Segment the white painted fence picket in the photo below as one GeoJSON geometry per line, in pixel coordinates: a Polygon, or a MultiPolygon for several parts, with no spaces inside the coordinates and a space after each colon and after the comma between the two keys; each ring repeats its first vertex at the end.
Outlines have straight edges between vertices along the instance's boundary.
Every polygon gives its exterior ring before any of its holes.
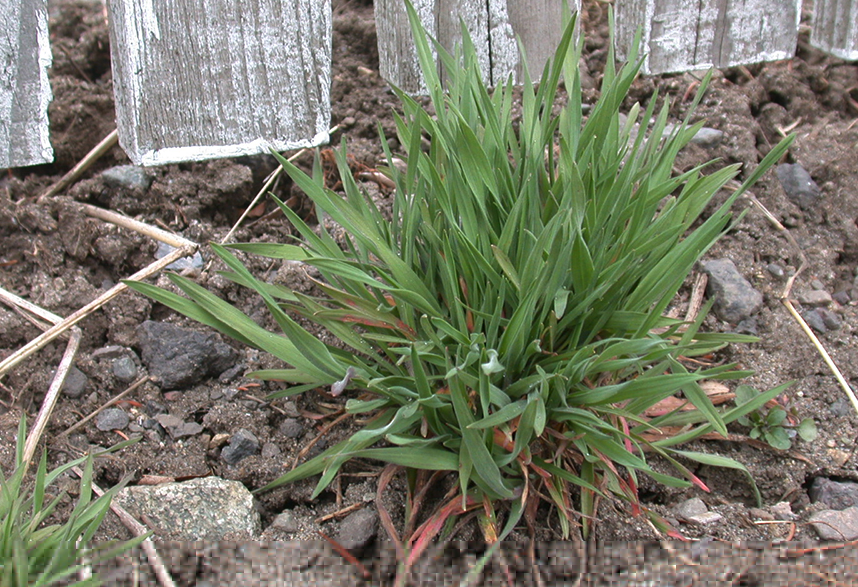
{"type": "MultiPolygon", "coordinates": [[[[331,0],[109,0],[111,51],[120,142],[134,163],[145,165],[233,156],[326,143],[330,116],[331,0]]],[[[649,54],[644,71],[655,73],[723,67],[792,57],[796,44],[801,0],[760,0],[692,2],[685,0],[615,0],[618,49],[626,51],[640,26],[644,51],[649,54]]],[[[46,74],[51,61],[47,27],[47,0],[0,0],[0,169],[52,162],[47,110],[52,95],[46,74]]],[[[516,36],[522,40],[531,74],[536,78],[560,37],[564,5],[577,9],[581,0],[413,0],[425,27],[448,49],[461,40],[460,19],[465,22],[474,41],[486,81],[496,85],[512,74],[520,80],[521,68],[516,36]]],[[[419,92],[422,84],[402,0],[375,0],[381,72],[385,79],[408,91],[419,92]]],[[[813,0],[811,43],[841,59],[858,60],[858,0],[813,0]]]]}
{"type": "Polygon", "coordinates": [[[616,36],[619,55],[627,54],[638,29],[642,28],[642,51],[646,56],[642,72],[653,74],[728,67],[765,61],[773,61],[791,58],[796,48],[802,0],[745,0],[741,2],[718,0],[703,2],[690,2],[682,0],[622,0],[616,4],[616,36]]]}
{"type": "MultiPolygon", "coordinates": [[[[525,48],[528,70],[533,78],[539,78],[546,61],[553,53],[562,34],[564,2],[567,10],[577,11],[580,7],[580,0],[530,0],[526,2],[511,0],[414,0],[414,5],[423,26],[446,50],[451,51],[462,41],[461,26],[463,22],[474,44],[484,80],[492,85],[504,83],[511,74],[517,82],[521,78],[522,70],[517,38],[525,48]]],[[[424,93],[426,88],[422,77],[403,0],[375,0],[374,4],[379,47],[380,73],[388,82],[410,93],[424,93]]]]}
{"type": "Polygon", "coordinates": [[[48,78],[48,71],[51,61],[48,33],[47,0],[0,0],[0,169],[53,162],[53,150],[49,141],[48,109],[52,96],[48,78]]]}

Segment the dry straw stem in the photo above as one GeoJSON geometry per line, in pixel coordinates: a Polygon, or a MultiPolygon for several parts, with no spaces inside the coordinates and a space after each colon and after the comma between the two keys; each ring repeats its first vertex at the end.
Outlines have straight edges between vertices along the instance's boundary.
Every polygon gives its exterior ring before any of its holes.
{"type": "MultiPolygon", "coordinates": [[[[265,183],[258,193],[224,238],[220,242],[220,244],[226,244],[253,208],[255,208],[283,171],[283,166],[278,166],[268,177],[265,183]]],[[[287,159],[288,161],[292,162],[309,150],[308,148],[303,148],[287,159]]],[[[329,129],[328,134],[332,134],[340,129],[340,125],[336,125],[329,129]]]]}
{"type": "Polygon", "coordinates": [[[190,246],[198,247],[196,243],[178,235],[131,218],[121,214],[86,204],[76,203],[84,213],[92,217],[97,218],[121,227],[129,229],[169,245],[175,248],[190,246]]]}
{"type": "Polygon", "coordinates": [[[55,437],[59,439],[75,431],[96,416],[102,411],[118,402],[127,395],[138,388],[144,383],[151,379],[147,376],[143,376],[138,379],[126,389],[118,394],[91,413],[61,433],[55,437]]]}
{"type": "Polygon", "coordinates": [[[807,263],[806,257],[798,244],[787,228],[750,192],[744,193],[779,232],[783,233],[800,260],[800,264],[796,271],[788,280],[783,291],[780,296],[781,301],[811,341],[845,392],[857,414],[858,412],[858,400],[850,385],[846,380],[819,339],[793,305],[789,297],[794,283],[799,274],[803,271],[807,263]]]}
{"type": "MultiPolygon", "coordinates": [[[[0,378],[13,367],[48,344],[87,316],[127,289],[125,284],[119,283],[97,298],[50,328],[41,335],[32,340],[26,345],[8,357],[0,363],[0,378]]],[[[129,277],[127,281],[141,281],[164,268],[179,259],[193,254],[199,245],[193,244],[188,244],[177,249],[129,277]]]]}
{"type": "MultiPolygon", "coordinates": [[[[158,580],[163,587],[176,587],[175,583],[167,570],[165,565],[158,553],[151,538],[147,538],[141,543],[149,562],[158,580]]],[[[136,536],[141,536],[147,533],[148,529],[123,508],[114,502],[111,502],[110,508],[119,518],[122,523],[136,536]]],[[[92,490],[100,497],[105,493],[97,484],[90,483],[92,490]]],[[[72,471],[83,479],[83,471],[78,467],[73,467],[72,471]]]]}
{"type": "MultiPolygon", "coordinates": [[[[34,426],[30,432],[25,444],[22,462],[25,470],[28,468],[40,439],[49,419],[78,349],[82,335],[80,329],[73,327],[65,352],[41,407],[34,426]]],[[[63,321],[60,317],[0,288],[0,299],[18,309],[22,308],[54,324],[63,321]]],[[[41,326],[41,321],[36,323],[41,326]]]]}
{"type": "Polygon", "coordinates": [[[81,329],[72,326],[70,337],[64,354],[41,407],[35,423],[29,434],[25,444],[22,465],[25,469],[29,466],[41,436],[47,425],[68,373],[73,365],[74,359],[77,353],[82,336],[81,329]]]}
{"type": "Polygon", "coordinates": [[[117,143],[118,139],[118,131],[114,130],[97,145],[76,165],[48,190],[38,198],[37,202],[42,203],[44,199],[51,197],[59,193],[68,187],[73,183],[96,161],[117,143]]]}

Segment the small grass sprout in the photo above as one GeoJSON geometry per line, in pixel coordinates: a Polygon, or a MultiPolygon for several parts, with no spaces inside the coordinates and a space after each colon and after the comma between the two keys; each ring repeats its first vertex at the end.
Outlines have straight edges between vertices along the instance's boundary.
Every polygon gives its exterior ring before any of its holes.
{"type": "MultiPolygon", "coordinates": [[[[93,471],[92,456],[76,459],[48,472],[46,454],[42,455],[32,482],[27,480],[23,456],[26,433],[26,422],[22,417],[18,433],[16,453],[16,468],[8,479],[0,471],[0,585],[11,587],[31,587],[58,584],[80,586],[101,585],[97,574],[76,582],[73,577],[88,564],[93,565],[103,560],[109,560],[142,541],[147,535],[125,542],[103,544],[93,548],[90,544],[110,506],[111,501],[125,483],[121,483],[92,501],[91,479],[93,471]],[[71,468],[83,465],[84,469],[78,492],[77,503],[64,524],[49,524],[48,520],[66,494],[55,490],[51,487],[71,468]]],[[[107,449],[105,453],[120,449],[135,441],[131,440],[107,449]]]]}
{"type": "MultiPolygon", "coordinates": [[[[725,201],[704,215],[715,195],[739,173],[739,165],[704,165],[677,173],[674,160],[704,123],[690,124],[693,106],[682,124],[668,126],[669,103],[656,111],[657,96],[644,108],[635,104],[624,123],[619,114],[642,63],[636,51],[620,68],[609,49],[599,98],[584,117],[578,66],[582,48],[572,18],[537,87],[525,69],[517,120],[512,80],[492,91],[482,82],[473,46],[465,30],[462,50],[455,57],[427,37],[411,4],[407,7],[434,113],[398,89],[402,110],[395,123],[406,166],[398,168],[386,146],[389,178],[395,183],[391,215],[385,215],[349,173],[345,145],[336,153],[343,193],[326,189],[318,160],[311,176],[277,155],[293,182],[346,234],[341,245],[325,227],[312,228],[282,202],[277,203],[300,235],[298,242],[212,245],[232,280],[259,293],[282,333],[268,332],[236,308],[185,277],[169,275],[184,296],[138,282],[128,286],[243,343],[275,355],[287,366],[253,373],[254,377],[293,384],[281,397],[325,386],[355,391],[345,405],[348,413],[363,415],[364,428],[277,479],[262,490],[318,474],[315,497],[327,488],[346,461],[372,458],[412,471],[449,471],[457,477],[457,490],[411,538],[414,553],[454,517],[473,510],[489,543],[503,539],[522,518],[532,526],[543,502],[556,512],[562,534],[589,533],[599,499],[624,501],[633,515],[645,514],[661,531],[672,532],[665,522],[642,505],[638,491],[640,474],[672,487],[706,487],[692,470],[697,463],[747,471],[738,461],[678,447],[712,431],[727,435],[726,426],[757,409],[787,386],[779,386],[727,411],[716,410],[699,383],[708,380],[734,380],[748,375],[733,364],[713,364],[704,357],[730,343],[748,343],[751,337],[700,330],[708,305],[691,324],[664,315],[697,261],[733,225],[732,204],[787,152],[789,138],[776,146],[725,201]],[[319,298],[257,279],[233,254],[236,250],[317,268],[319,298]],[[649,417],[644,412],[677,393],[696,409],[649,417]],[[298,315],[328,330],[343,344],[327,345],[297,324],[298,315]],[[648,461],[655,456],[674,468],[672,476],[654,469],[648,461]],[[566,92],[566,103],[553,114],[562,78],[566,92]],[[445,89],[438,74],[433,48],[445,70],[445,89]]],[[[707,74],[693,103],[700,102],[710,78],[707,74]]]]}

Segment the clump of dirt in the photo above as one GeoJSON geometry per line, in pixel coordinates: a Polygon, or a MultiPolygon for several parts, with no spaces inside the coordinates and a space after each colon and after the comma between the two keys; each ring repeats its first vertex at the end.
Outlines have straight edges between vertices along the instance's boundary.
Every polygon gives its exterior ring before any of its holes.
{"type": "MultiPolygon", "coordinates": [[[[106,23],[99,5],[83,0],[53,0],[50,13],[55,62],[51,77],[55,99],[50,110],[55,164],[11,171],[0,182],[0,282],[3,288],[65,317],[153,260],[158,245],[149,238],[87,216],[75,202],[86,202],[129,214],[202,243],[221,240],[260,189],[276,162],[267,156],[151,168],[148,185],[118,184],[99,173],[128,161],[118,146],[101,159],[84,180],[59,197],[37,202],[38,196],[114,128],[114,114],[106,23]]],[[[834,295],[826,309],[836,317],[819,337],[848,381],[856,382],[858,274],[858,152],[857,65],[822,55],[801,38],[796,59],[717,72],[696,114],[724,136],[715,145],[687,147],[677,164],[684,170],[716,158],[720,165],[740,163],[743,178],[788,131],[797,135],[786,162],[802,165],[822,190],[816,206],[804,209],[787,197],[775,173],[769,173],[754,189],[755,196],[790,232],[808,262],[793,292],[824,291],[834,295]]],[[[727,541],[817,538],[809,525],[774,519],[772,507],[783,501],[800,517],[812,511],[806,483],[816,475],[856,479],[854,455],[858,421],[832,374],[780,300],[787,276],[798,269],[799,258],[787,239],[753,208],[707,256],[730,259],[764,297],[764,306],[747,327],[760,337],[760,342],[726,349],[712,360],[735,362],[756,372],[747,383],[764,390],[793,379],[795,383],[782,398],[802,417],[813,417],[819,428],[818,440],[782,452],[746,439],[747,430],[734,426],[735,439],[694,443],[693,450],[728,456],[746,465],[762,494],[762,510],[757,507],[748,477],[739,471],[697,466],[693,471],[711,491],[671,489],[642,478],[640,492],[648,506],[673,522],[687,536],[727,541]],[[677,519],[676,505],[697,496],[721,519],[711,525],[692,525],[677,519]]],[[[269,356],[236,346],[241,370],[166,393],[150,381],[139,386],[119,404],[133,419],[126,433],[142,437],[136,445],[98,464],[96,481],[107,486],[130,474],[134,484],[147,474],[179,478],[213,474],[259,489],[302,460],[347,437],[356,426],[347,420],[333,425],[346,400],[317,391],[286,399],[266,400],[281,384],[243,379],[242,372],[280,366],[269,356]],[[231,466],[221,458],[222,438],[244,428],[260,442],[261,451],[231,466]],[[177,440],[150,422],[160,413],[200,425],[201,432],[177,440]]],[[[129,381],[115,370],[104,349],[120,346],[144,376],[138,327],[146,320],[166,321],[193,328],[201,327],[136,294],[124,293],[82,323],[84,339],[75,364],[86,378],[82,390],[62,397],[47,431],[50,462],[62,463],[93,446],[108,446],[122,439],[115,432],[99,430],[93,420],[67,436],[63,432],[128,387],[129,381]]],[[[341,0],[334,2],[332,116],[357,167],[373,170],[383,154],[377,130],[381,127],[394,154],[402,150],[395,137],[396,98],[379,75],[372,3],[341,0]]],[[[312,501],[312,479],[256,495],[265,527],[286,509],[296,514],[298,522],[289,532],[268,528],[266,539],[316,539],[319,531],[336,536],[343,516],[334,515],[373,493],[380,466],[366,462],[349,465],[334,488],[312,501]]],[[[8,448],[21,413],[36,414],[66,344],[59,340],[11,371],[0,384],[0,431],[8,448]]],[[[203,266],[186,270],[199,284],[236,305],[261,324],[275,328],[261,301],[219,274],[205,249],[203,266]]],[[[595,97],[606,53],[607,21],[597,2],[585,2],[586,52],[583,62],[585,97],[595,97]]],[[[657,537],[649,525],[619,504],[604,502],[598,512],[598,540],[634,540],[657,537]]],[[[629,98],[646,102],[656,90],[672,97],[671,113],[677,120],[685,113],[698,80],[691,74],[641,78],[629,98]]],[[[282,242],[294,232],[270,202],[257,206],[232,238],[236,241],[282,242]]],[[[40,332],[7,306],[0,306],[0,356],[5,358],[40,332]]],[[[246,257],[252,272],[301,291],[311,291],[312,283],[290,264],[246,257]]],[[[271,190],[311,222],[317,221],[302,195],[285,179],[271,190]]],[[[400,528],[404,517],[404,480],[396,478],[389,488],[387,508],[400,528]]],[[[550,541],[560,536],[557,518],[548,515],[535,536],[550,541]]],[[[382,529],[364,558],[383,561],[388,537],[382,529]]],[[[128,532],[109,516],[101,537],[124,537],[128,532]]],[[[704,327],[714,331],[735,329],[710,315],[704,327]]],[[[7,471],[14,455],[2,449],[0,464],[7,471]]],[[[383,575],[393,567],[379,562],[376,570],[383,575]]],[[[480,535],[471,525],[459,537],[480,535]]],[[[312,158],[306,154],[298,163],[308,169],[312,158]]],[[[525,529],[515,532],[519,541],[528,539],[525,529]]],[[[378,199],[385,194],[370,183],[378,199]]],[[[170,287],[163,275],[157,284],[170,287]]]]}

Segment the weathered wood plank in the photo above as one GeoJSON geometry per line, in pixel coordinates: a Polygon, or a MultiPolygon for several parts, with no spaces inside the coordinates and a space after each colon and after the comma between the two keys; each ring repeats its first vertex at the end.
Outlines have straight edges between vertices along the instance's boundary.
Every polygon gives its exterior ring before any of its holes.
{"type": "MultiPolygon", "coordinates": [[[[547,59],[552,56],[562,34],[563,10],[579,10],[581,0],[414,0],[413,3],[425,29],[450,52],[461,40],[461,21],[465,24],[473,41],[484,81],[492,85],[505,82],[511,74],[517,82],[521,78],[522,68],[516,37],[521,38],[532,77],[538,79],[547,59]]],[[[375,0],[375,11],[379,49],[381,75],[389,82],[411,93],[425,93],[426,89],[422,78],[410,28],[402,0],[375,0]]]]}
{"type": "Polygon", "coordinates": [[[847,60],[858,60],[858,0],[815,0],[810,41],[812,45],[840,58],[847,60]]]}
{"type": "Polygon", "coordinates": [[[52,98],[47,72],[52,60],[49,44],[46,0],[0,0],[0,168],[27,166],[52,162],[54,156],[49,137],[48,106],[52,98]]]}
{"type": "Polygon", "coordinates": [[[638,28],[642,27],[642,49],[647,55],[643,70],[646,74],[688,71],[713,67],[723,68],[737,65],[792,58],[795,51],[800,13],[801,0],[714,0],[710,2],[688,2],[684,0],[624,0],[616,4],[616,33],[618,53],[626,56],[638,28]]]}
{"type": "Polygon", "coordinates": [[[267,152],[269,147],[282,151],[327,142],[330,119],[331,11],[329,0],[164,0],[109,0],[111,52],[120,143],[135,164],[152,165],[267,152]]]}

